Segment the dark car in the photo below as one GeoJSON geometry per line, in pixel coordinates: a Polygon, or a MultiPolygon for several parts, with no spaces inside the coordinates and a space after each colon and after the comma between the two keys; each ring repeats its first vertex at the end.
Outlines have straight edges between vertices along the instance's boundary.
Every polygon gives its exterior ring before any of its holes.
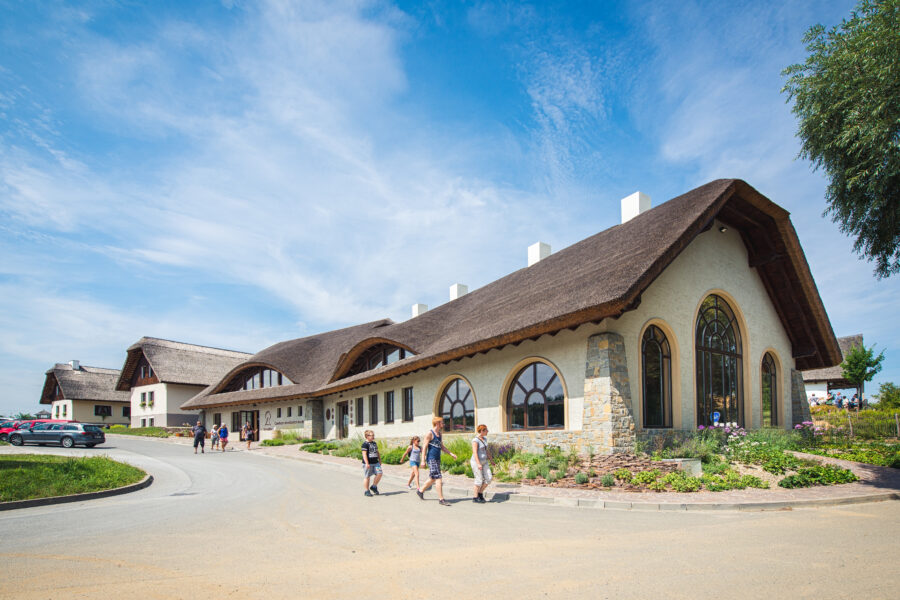
{"type": "Polygon", "coordinates": [[[83,445],[87,447],[92,447],[105,442],[105,435],[100,427],[93,425],[78,423],[37,423],[30,427],[17,429],[9,434],[9,443],[16,446],[20,446],[28,443],[43,444],[58,444],[63,447],[70,448],[76,445],[83,445]]]}

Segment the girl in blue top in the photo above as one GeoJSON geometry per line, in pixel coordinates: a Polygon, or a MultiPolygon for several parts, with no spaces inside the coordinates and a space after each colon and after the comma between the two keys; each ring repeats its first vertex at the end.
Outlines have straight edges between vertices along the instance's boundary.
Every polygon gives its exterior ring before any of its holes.
{"type": "Polygon", "coordinates": [[[420,484],[419,475],[419,467],[421,460],[420,438],[414,435],[411,439],[408,447],[401,458],[401,464],[405,459],[408,454],[410,461],[409,463],[411,470],[408,482],[408,488],[413,489],[412,481],[415,477],[417,490],[420,484]]]}

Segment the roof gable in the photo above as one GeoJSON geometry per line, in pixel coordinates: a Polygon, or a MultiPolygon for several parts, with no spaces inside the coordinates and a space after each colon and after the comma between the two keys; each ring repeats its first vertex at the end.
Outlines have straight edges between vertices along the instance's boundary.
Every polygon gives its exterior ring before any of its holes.
{"type": "Polygon", "coordinates": [[[251,354],[148,337],[144,337],[128,348],[126,360],[116,385],[117,390],[129,390],[139,364],[144,360],[150,365],[158,382],[167,383],[207,386],[215,382],[236,365],[248,359],[251,354]]]}
{"type": "Polygon", "coordinates": [[[57,364],[45,373],[45,380],[40,399],[40,404],[51,404],[55,397],[56,385],[59,385],[63,398],[69,400],[83,400],[129,402],[129,393],[115,390],[115,385],[119,375],[119,370],[85,366],[75,369],[69,364],[57,364]]]}

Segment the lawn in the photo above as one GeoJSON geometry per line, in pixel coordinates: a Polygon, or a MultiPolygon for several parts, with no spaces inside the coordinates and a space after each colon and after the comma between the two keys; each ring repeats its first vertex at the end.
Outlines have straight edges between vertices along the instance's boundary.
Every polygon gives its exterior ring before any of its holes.
{"type": "Polygon", "coordinates": [[[168,438],[170,435],[165,429],[158,427],[136,427],[132,428],[118,425],[112,425],[107,433],[114,434],[162,438],[168,438]]]}
{"type": "Polygon", "coordinates": [[[111,489],[135,483],[143,479],[147,475],[144,471],[129,465],[117,462],[105,457],[88,457],[78,458],[48,455],[14,454],[0,456],[0,502],[15,501],[75,494],[111,489]]]}

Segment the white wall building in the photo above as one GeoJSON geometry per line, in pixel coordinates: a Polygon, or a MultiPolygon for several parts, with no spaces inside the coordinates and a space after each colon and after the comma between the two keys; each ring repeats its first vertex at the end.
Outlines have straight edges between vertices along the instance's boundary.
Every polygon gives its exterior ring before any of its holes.
{"type": "Polygon", "coordinates": [[[79,361],[74,360],[67,363],[58,363],[45,373],[45,380],[40,400],[40,404],[50,404],[50,419],[68,420],[101,425],[126,424],[130,421],[130,407],[128,394],[114,390],[115,383],[119,375],[119,370],[85,366],[81,365],[79,361]]]}

